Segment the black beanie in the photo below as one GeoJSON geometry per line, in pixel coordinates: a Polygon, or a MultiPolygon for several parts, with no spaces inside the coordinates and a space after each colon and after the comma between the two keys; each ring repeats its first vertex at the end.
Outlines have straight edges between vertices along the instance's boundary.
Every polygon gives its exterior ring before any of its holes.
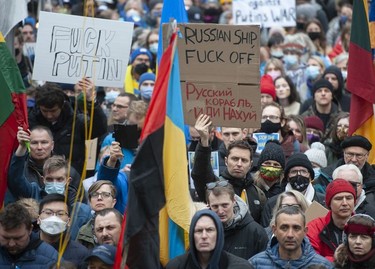
{"type": "Polygon", "coordinates": [[[370,151],[372,149],[372,145],[368,139],[362,136],[358,135],[353,135],[355,136],[348,137],[342,142],[341,143],[341,147],[344,149],[348,147],[360,147],[365,149],[368,151],[370,151]]]}
{"type": "Polygon", "coordinates": [[[259,168],[260,167],[262,163],[268,160],[271,160],[276,161],[281,165],[284,170],[285,166],[285,158],[282,147],[281,147],[279,142],[277,141],[270,140],[269,142],[268,140],[264,148],[259,157],[258,164],[259,168]]]}
{"type": "Polygon", "coordinates": [[[313,179],[314,177],[314,171],[312,165],[307,156],[303,153],[295,153],[288,158],[284,172],[284,177],[287,178],[288,178],[289,171],[294,167],[299,166],[305,167],[309,172],[310,174],[310,178],[313,179]]]}
{"type": "Polygon", "coordinates": [[[333,94],[333,87],[331,83],[327,80],[323,78],[318,80],[313,84],[312,88],[313,96],[317,90],[321,88],[328,88],[333,94]]]}

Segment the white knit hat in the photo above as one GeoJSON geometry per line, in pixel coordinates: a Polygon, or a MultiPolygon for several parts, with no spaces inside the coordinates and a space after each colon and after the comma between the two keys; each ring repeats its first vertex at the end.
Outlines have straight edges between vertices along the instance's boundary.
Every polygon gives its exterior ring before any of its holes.
{"type": "Polygon", "coordinates": [[[310,162],[318,164],[321,168],[323,168],[327,166],[327,158],[325,152],[325,147],[322,143],[318,142],[315,142],[311,144],[311,148],[305,152],[304,152],[307,156],[310,161],[310,162]]]}

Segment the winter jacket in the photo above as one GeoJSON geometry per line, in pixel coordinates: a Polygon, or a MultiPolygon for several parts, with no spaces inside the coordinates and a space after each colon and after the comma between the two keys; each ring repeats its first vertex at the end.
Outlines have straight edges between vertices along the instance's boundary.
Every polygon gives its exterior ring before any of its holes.
{"type": "MultiPolygon", "coordinates": [[[[200,142],[197,146],[195,154],[195,160],[191,175],[194,181],[194,184],[200,201],[205,202],[205,196],[206,184],[210,182],[219,181],[220,179],[214,175],[211,164],[211,151],[209,147],[203,147],[200,142]]],[[[227,169],[225,169],[221,176],[222,179],[227,180],[232,184],[236,194],[240,197],[243,190],[246,190],[247,198],[247,204],[254,220],[259,223],[260,219],[261,213],[262,208],[266,200],[264,193],[257,187],[253,184],[253,180],[249,171],[245,179],[236,178],[232,177],[229,173],[227,169]]]]}
{"type": "Polygon", "coordinates": [[[94,218],[91,218],[88,222],[81,227],[78,233],[76,240],[81,244],[87,248],[89,249],[93,249],[96,245],[95,238],[93,231],[94,222],[94,218]]]}
{"type": "Polygon", "coordinates": [[[236,196],[236,204],[234,208],[235,213],[233,221],[226,225],[224,223],[224,232],[225,236],[224,245],[224,250],[239,257],[246,259],[246,260],[258,253],[266,249],[268,241],[267,235],[264,229],[256,222],[254,220],[248,212],[248,209],[246,204],[240,197],[236,196]]]}
{"type": "MultiPolygon", "coordinates": [[[[124,148],[121,148],[122,153],[124,157],[122,158],[120,166],[121,169],[125,167],[128,164],[132,164],[135,156],[135,150],[128,149],[124,148]]],[[[112,132],[105,137],[101,146],[101,150],[102,149],[107,146],[110,146],[115,140],[115,139],[112,132]]]]}
{"type": "Polygon", "coordinates": [[[120,171],[120,163],[121,162],[117,161],[115,168],[108,167],[106,164],[109,157],[105,157],[101,165],[100,165],[97,177],[97,180],[107,180],[111,181],[116,188],[117,193],[116,194],[116,203],[114,207],[116,209],[122,214],[124,214],[126,208],[128,196],[128,178],[125,172],[120,171]]]}
{"type": "Polygon", "coordinates": [[[250,264],[251,268],[258,269],[264,269],[269,268],[276,269],[280,268],[281,269],[289,268],[296,269],[305,269],[309,266],[316,265],[322,265],[329,269],[333,268],[332,264],[324,258],[316,253],[312,247],[309,241],[306,237],[304,238],[301,246],[302,250],[302,255],[299,259],[295,260],[284,260],[280,258],[278,249],[279,245],[277,239],[274,237],[270,242],[266,250],[260,253],[249,259],[250,264]]]}
{"type": "MultiPolygon", "coordinates": [[[[32,198],[40,202],[47,194],[44,189],[44,187],[41,188],[38,183],[34,182],[29,182],[26,178],[24,174],[24,168],[27,155],[19,156],[13,155],[8,173],[8,188],[10,192],[17,200],[21,198],[32,198]]],[[[87,204],[81,203],[76,203],[75,199],[77,191],[71,184],[69,184],[68,191],[68,204],[72,209],[75,203],[78,210],[75,211],[75,217],[72,216],[73,221],[71,224],[71,231],[70,229],[71,238],[75,238],[77,234],[80,227],[89,220],[91,208],[87,204]]]]}
{"type": "MultiPolygon", "coordinates": [[[[71,136],[74,135],[73,148],[71,164],[79,173],[82,173],[84,161],[85,161],[85,118],[83,114],[79,113],[75,116],[75,131],[73,135],[72,125],[74,117],[74,112],[72,107],[68,98],[64,104],[60,115],[56,123],[53,124],[45,119],[38,107],[35,107],[31,112],[28,117],[30,129],[38,125],[46,126],[50,129],[53,135],[54,145],[54,153],[58,155],[63,155],[68,159],[70,155],[71,136]]],[[[107,131],[107,119],[103,111],[98,103],[94,103],[94,109],[92,134],[91,138],[95,138],[103,136],[107,131]]],[[[91,111],[92,102],[88,102],[87,110],[91,111]]],[[[87,116],[87,126],[89,126],[90,120],[87,116]]]]}
{"type": "Polygon", "coordinates": [[[188,252],[173,259],[167,264],[166,269],[201,269],[199,262],[198,252],[195,246],[194,233],[195,227],[199,219],[203,216],[207,216],[211,218],[214,222],[216,227],[217,234],[216,245],[213,251],[209,260],[207,269],[241,269],[250,268],[249,263],[244,259],[238,257],[232,254],[228,253],[223,250],[224,244],[224,233],[223,226],[220,220],[216,214],[212,211],[207,209],[199,211],[193,216],[190,227],[189,238],[190,248],[188,252]]]}
{"type": "Polygon", "coordinates": [[[0,247],[0,269],[14,269],[18,268],[27,269],[39,269],[44,268],[46,269],[57,262],[58,257],[58,253],[53,247],[39,239],[38,234],[34,233],[31,233],[29,243],[22,253],[16,256],[10,255],[8,251],[4,247],[0,247]]]}
{"type": "Polygon", "coordinates": [[[336,249],[340,242],[334,242],[335,237],[329,225],[331,221],[333,226],[333,222],[331,216],[332,212],[330,210],[325,217],[317,218],[311,221],[307,224],[308,230],[307,235],[312,245],[316,252],[330,261],[333,261],[333,256],[336,249]]]}

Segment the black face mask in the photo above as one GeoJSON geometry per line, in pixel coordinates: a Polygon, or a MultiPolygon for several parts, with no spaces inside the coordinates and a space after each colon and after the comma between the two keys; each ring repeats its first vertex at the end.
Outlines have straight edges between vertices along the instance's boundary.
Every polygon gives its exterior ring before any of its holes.
{"type": "Polygon", "coordinates": [[[297,175],[289,178],[289,182],[293,189],[298,191],[301,192],[305,191],[307,188],[310,182],[310,179],[306,177],[299,175],[297,175]]]}
{"type": "Polygon", "coordinates": [[[269,120],[264,121],[266,122],[261,123],[261,131],[268,134],[273,133],[274,133],[278,132],[281,128],[281,123],[274,123],[269,120]]]}
{"type": "Polygon", "coordinates": [[[21,51],[19,50],[21,49],[17,48],[15,50],[15,55],[19,55],[21,51]]]}
{"type": "Polygon", "coordinates": [[[304,29],[305,23],[303,22],[296,22],[296,29],[302,31],[304,29]]]}
{"type": "Polygon", "coordinates": [[[321,33],[319,32],[309,32],[308,35],[312,41],[314,41],[320,38],[321,33]]]}

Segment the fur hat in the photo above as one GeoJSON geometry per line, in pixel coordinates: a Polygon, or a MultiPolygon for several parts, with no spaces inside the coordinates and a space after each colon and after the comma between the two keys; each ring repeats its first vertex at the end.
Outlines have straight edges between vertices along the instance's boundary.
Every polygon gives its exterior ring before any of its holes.
{"type": "Polygon", "coordinates": [[[327,207],[330,209],[330,204],[332,199],[336,194],[344,192],[347,192],[352,194],[354,198],[355,201],[356,197],[356,192],[353,186],[347,181],[343,179],[335,179],[327,185],[326,190],[325,202],[327,207]]]}
{"type": "Polygon", "coordinates": [[[315,142],[311,144],[311,148],[305,152],[304,153],[308,158],[310,161],[310,162],[318,164],[321,168],[323,168],[327,166],[327,158],[325,152],[325,147],[322,143],[318,142],[315,142]]]}
{"type": "Polygon", "coordinates": [[[295,153],[288,158],[284,172],[284,177],[287,178],[288,178],[289,171],[294,167],[299,166],[305,167],[309,172],[310,174],[310,178],[313,178],[314,176],[314,171],[311,163],[307,157],[304,153],[295,153]]]}
{"type": "Polygon", "coordinates": [[[271,160],[276,161],[281,165],[284,170],[285,166],[285,158],[282,147],[281,147],[279,142],[277,141],[270,140],[269,142],[268,140],[263,150],[260,155],[258,162],[258,166],[261,166],[262,163],[268,160],[271,160]]]}
{"type": "Polygon", "coordinates": [[[263,75],[261,78],[260,85],[260,89],[262,94],[268,94],[272,97],[275,102],[276,98],[276,92],[272,77],[269,75],[263,75]]]}
{"type": "Polygon", "coordinates": [[[358,135],[353,135],[355,136],[348,137],[341,143],[341,147],[344,149],[348,147],[354,147],[354,146],[363,148],[369,151],[372,149],[372,145],[368,139],[362,136],[358,135]]]}

